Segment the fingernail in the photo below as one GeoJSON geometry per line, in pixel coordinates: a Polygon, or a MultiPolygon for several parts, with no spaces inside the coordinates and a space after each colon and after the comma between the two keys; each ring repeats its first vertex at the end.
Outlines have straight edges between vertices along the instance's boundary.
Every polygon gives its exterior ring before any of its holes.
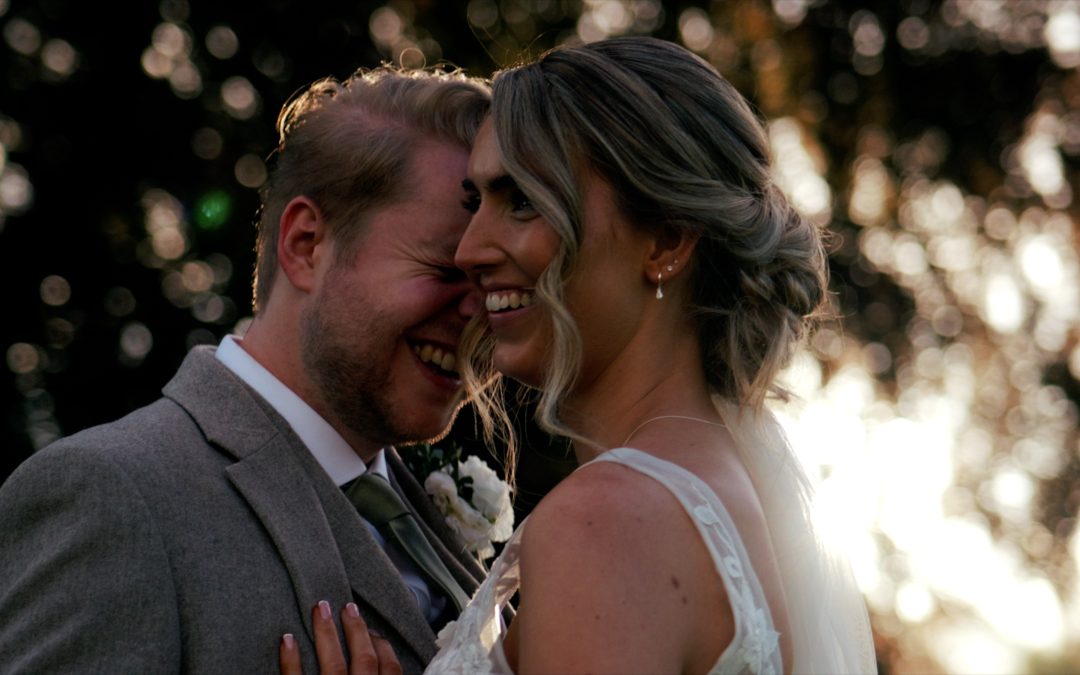
{"type": "Polygon", "coordinates": [[[370,635],[376,638],[381,639],[385,639],[382,634],[375,630],[371,629],[368,630],[368,631],[370,635]]]}
{"type": "Polygon", "coordinates": [[[348,615],[355,618],[359,616],[358,606],[354,603],[350,602],[351,603],[347,603],[346,608],[348,615]]]}
{"type": "Polygon", "coordinates": [[[287,650],[292,650],[296,648],[296,644],[294,636],[290,633],[283,634],[282,640],[287,650]]]}
{"type": "Polygon", "coordinates": [[[327,601],[323,600],[318,603],[319,611],[321,618],[330,620],[332,617],[330,605],[327,601]]]}

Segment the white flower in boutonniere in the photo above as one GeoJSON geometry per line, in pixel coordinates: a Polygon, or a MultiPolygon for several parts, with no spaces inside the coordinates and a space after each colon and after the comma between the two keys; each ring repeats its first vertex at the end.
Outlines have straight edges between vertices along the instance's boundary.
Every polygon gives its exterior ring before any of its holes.
{"type": "Polygon", "coordinates": [[[422,479],[425,488],[450,527],[464,540],[469,550],[477,554],[484,561],[495,554],[494,543],[506,541],[513,534],[514,516],[508,484],[479,457],[469,456],[464,460],[460,460],[461,449],[455,444],[449,452],[423,444],[410,447],[406,463],[418,478],[422,479]]]}

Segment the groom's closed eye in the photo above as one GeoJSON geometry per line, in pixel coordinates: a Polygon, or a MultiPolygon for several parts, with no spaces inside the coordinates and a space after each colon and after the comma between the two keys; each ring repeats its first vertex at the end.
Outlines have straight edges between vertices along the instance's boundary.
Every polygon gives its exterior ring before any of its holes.
{"type": "Polygon", "coordinates": [[[463,280],[467,277],[463,271],[452,264],[447,265],[438,265],[432,266],[432,268],[440,278],[448,282],[454,282],[463,280]]]}
{"type": "Polygon", "coordinates": [[[462,186],[466,193],[462,203],[463,208],[474,214],[479,210],[481,202],[480,192],[473,181],[469,179],[462,180],[462,186]]]}

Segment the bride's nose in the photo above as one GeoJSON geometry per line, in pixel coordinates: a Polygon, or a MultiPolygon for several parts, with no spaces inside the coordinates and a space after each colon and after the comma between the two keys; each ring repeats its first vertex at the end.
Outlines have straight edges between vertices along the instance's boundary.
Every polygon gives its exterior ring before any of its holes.
{"type": "Polygon", "coordinates": [[[455,265],[466,273],[473,282],[479,282],[480,274],[495,268],[505,261],[505,253],[498,242],[496,221],[482,204],[472,218],[456,250],[454,261],[455,265]]]}

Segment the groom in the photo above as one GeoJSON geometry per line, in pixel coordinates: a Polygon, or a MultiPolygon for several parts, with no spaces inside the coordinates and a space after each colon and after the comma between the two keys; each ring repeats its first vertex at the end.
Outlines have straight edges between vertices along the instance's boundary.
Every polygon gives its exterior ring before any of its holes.
{"type": "Polygon", "coordinates": [[[477,298],[453,264],[454,250],[469,220],[462,184],[471,140],[489,106],[486,85],[455,74],[378,69],[341,83],[324,79],[285,106],[277,122],[281,137],[263,196],[257,244],[255,318],[243,338],[226,337],[218,348],[194,348],[156,402],[112,423],[74,434],[29,458],[0,489],[0,672],[275,673],[279,641],[286,632],[296,636],[307,672],[316,673],[310,614],[317,601],[328,600],[337,609],[354,600],[370,627],[389,639],[406,672],[419,672],[434,653],[434,629],[457,614],[453,599],[362,519],[342,488],[365,472],[384,477],[411,505],[443,563],[465,594],[472,594],[483,571],[439,518],[391,445],[436,437],[446,431],[462,401],[453,359],[463,325],[477,298]]]}

